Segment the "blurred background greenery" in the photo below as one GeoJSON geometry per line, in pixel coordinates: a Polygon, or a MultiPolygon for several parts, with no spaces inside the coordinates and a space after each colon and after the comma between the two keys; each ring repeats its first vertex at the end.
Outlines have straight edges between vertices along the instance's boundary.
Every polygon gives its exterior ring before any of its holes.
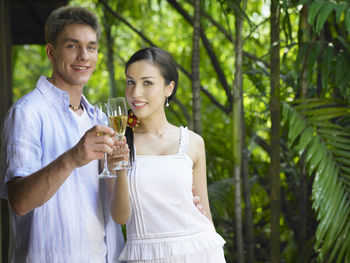
{"type": "MultiPolygon", "coordinates": [[[[314,1],[210,0],[140,0],[136,1],[118,0],[71,0],[68,4],[85,6],[97,14],[103,28],[99,49],[99,63],[95,72],[84,89],[85,96],[93,103],[104,101],[111,96],[123,96],[125,87],[124,65],[127,59],[139,48],[155,45],[171,53],[179,64],[180,79],[176,99],[167,110],[168,119],[178,125],[185,125],[201,133],[206,143],[208,186],[212,213],[217,230],[226,240],[225,255],[228,262],[350,262],[350,193],[349,78],[350,48],[349,44],[350,20],[349,1],[314,1]],[[200,2],[201,12],[200,23],[199,66],[201,91],[200,109],[193,110],[193,93],[192,70],[195,2],[200,2]],[[280,128],[276,130],[281,138],[272,138],[272,99],[278,102],[277,106],[280,128]],[[271,155],[276,149],[278,154],[277,170],[271,169],[271,155]],[[235,141],[240,141],[240,159],[234,153],[235,141]],[[278,35],[273,36],[273,19],[277,16],[278,35]],[[201,127],[193,125],[194,116],[201,116],[201,127]],[[279,64],[271,59],[274,49],[279,56],[279,64]],[[243,22],[242,33],[237,32],[239,19],[243,22]],[[277,218],[280,224],[276,227],[271,224],[272,218],[277,218]],[[239,136],[232,131],[239,123],[239,136]],[[235,103],[241,99],[242,105],[235,109],[235,103]],[[236,81],[241,76],[243,81],[240,87],[236,81]],[[235,64],[239,59],[239,53],[242,57],[242,64],[235,64]],[[278,80],[276,88],[272,82],[273,77],[278,80]],[[237,40],[241,40],[242,48],[237,45],[237,40]],[[242,75],[234,76],[239,69],[242,75]],[[272,183],[273,178],[277,178],[277,184],[272,183]],[[277,193],[277,197],[271,197],[271,193],[277,193]],[[273,203],[276,209],[271,209],[273,203]]],[[[46,56],[45,45],[25,45],[12,47],[13,79],[13,91],[14,101],[33,89],[40,75],[50,76],[50,65],[46,56]]]]}

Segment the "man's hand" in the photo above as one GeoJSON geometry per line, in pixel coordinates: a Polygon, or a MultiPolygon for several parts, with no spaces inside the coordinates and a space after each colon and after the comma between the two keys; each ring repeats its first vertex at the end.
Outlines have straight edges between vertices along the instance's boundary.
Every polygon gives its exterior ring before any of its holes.
{"type": "Polygon", "coordinates": [[[196,188],[192,187],[193,198],[193,202],[197,209],[204,215],[206,215],[206,213],[203,208],[203,207],[200,203],[200,197],[196,195],[195,194],[195,189],[196,188]]]}
{"type": "Polygon", "coordinates": [[[116,143],[116,139],[114,137],[115,132],[110,127],[100,125],[96,125],[85,133],[78,143],[69,151],[70,157],[74,167],[80,167],[88,163],[93,160],[98,159],[104,159],[104,153],[113,154],[114,147],[116,143]]]}

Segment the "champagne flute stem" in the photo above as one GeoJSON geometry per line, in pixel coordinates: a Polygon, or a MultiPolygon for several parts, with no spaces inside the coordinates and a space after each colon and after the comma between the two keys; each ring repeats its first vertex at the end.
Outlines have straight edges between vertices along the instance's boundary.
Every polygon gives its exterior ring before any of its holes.
{"type": "Polygon", "coordinates": [[[108,164],[107,157],[107,153],[105,152],[104,168],[104,171],[108,171],[108,164]]]}

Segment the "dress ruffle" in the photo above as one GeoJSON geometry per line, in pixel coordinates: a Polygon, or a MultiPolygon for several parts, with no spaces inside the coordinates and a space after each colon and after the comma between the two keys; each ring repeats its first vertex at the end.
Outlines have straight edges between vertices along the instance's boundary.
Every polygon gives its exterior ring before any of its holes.
{"type": "Polygon", "coordinates": [[[128,240],[118,260],[146,260],[166,258],[182,255],[195,253],[197,252],[204,251],[209,248],[221,247],[225,244],[225,240],[213,230],[210,230],[183,236],[160,238],[152,238],[144,239],[128,240]]]}

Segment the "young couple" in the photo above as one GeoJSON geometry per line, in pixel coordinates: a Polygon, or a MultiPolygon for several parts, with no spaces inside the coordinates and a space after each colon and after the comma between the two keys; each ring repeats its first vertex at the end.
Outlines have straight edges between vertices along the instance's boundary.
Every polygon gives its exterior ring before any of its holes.
{"type": "Polygon", "coordinates": [[[96,68],[100,30],[96,16],[85,8],[69,6],[57,9],[50,16],[45,26],[47,55],[52,64],[52,74],[50,78],[40,77],[34,90],[21,98],[12,106],[4,120],[1,134],[0,197],[8,199],[10,216],[10,262],[61,262],[143,262],[187,262],[216,263],[225,262],[223,251],[224,240],[217,234],[211,220],[206,183],[205,149],[203,139],[186,128],[174,126],[167,121],[164,108],[176,93],[178,78],[175,61],[167,52],[157,48],[148,48],[137,51],[126,64],[126,97],[130,107],[141,123],[133,131],[129,129],[127,136],[128,145],[115,139],[113,130],[104,126],[93,126],[93,108],[83,95],[83,88],[96,68]],[[115,162],[130,157],[134,167],[128,172],[120,171],[116,180],[98,180],[98,160],[103,158],[106,151],[115,162]],[[199,212],[193,202],[192,186],[200,198],[204,213],[199,212]],[[127,242],[125,246],[120,225],[127,223],[127,242]],[[113,182],[113,192],[109,195],[107,189],[113,182]]]}

